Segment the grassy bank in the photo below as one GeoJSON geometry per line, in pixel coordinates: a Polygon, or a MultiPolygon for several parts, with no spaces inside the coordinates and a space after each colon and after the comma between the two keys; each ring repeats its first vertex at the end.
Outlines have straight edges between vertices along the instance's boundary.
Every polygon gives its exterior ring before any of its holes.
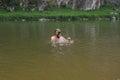
{"type": "Polygon", "coordinates": [[[31,12],[33,11],[25,12],[27,11],[22,11],[18,10],[14,12],[8,12],[4,10],[0,9],[0,20],[41,20],[43,18],[47,19],[62,20],[94,20],[98,19],[96,20],[107,19],[112,19],[113,15],[114,16],[118,19],[120,18],[120,10],[104,9],[104,8],[97,10],[86,11],[78,10],[73,10],[65,8],[52,8],[52,9],[45,11],[35,11],[31,12]]]}

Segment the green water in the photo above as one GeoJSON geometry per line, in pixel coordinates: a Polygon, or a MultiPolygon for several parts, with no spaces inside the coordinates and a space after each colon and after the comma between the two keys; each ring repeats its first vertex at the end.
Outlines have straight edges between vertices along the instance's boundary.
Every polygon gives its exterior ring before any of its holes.
{"type": "Polygon", "coordinates": [[[77,21],[73,22],[0,22],[0,80],[120,80],[120,22],[102,21],[92,21],[86,22],[77,21]],[[53,34],[53,33],[56,28],[60,28],[62,31],[62,35],[66,37],[69,36],[76,42],[72,45],[66,46],[53,48],[50,43],[50,38],[53,34]]]}

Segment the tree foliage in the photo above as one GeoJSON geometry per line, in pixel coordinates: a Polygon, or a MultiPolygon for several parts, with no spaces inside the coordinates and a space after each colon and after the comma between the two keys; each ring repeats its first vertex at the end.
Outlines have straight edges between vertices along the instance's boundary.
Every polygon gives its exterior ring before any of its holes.
{"type": "Polygon", "coordinates": [[[94,9],[98,8],[102,5],[104,4],[105,5],[106,3],[110,3],[111,5],[111,3],[116,5],[117,7],[120,6],[120,0],[0,0],[0,7],[12,12],[18,8],[22,9],[23,10],[28,10],[32,11],[37,10],[44,10],[49,8],[53,6],[58,7],[65,7],[73,9],[86,9],[86,10],[90,8],[90,6],[92,10],[92,8],[94,9]],[[93,2],[96,1],[96,3],[93,2]],[[96,6],[93,6],[94,5],[96,6]]]}

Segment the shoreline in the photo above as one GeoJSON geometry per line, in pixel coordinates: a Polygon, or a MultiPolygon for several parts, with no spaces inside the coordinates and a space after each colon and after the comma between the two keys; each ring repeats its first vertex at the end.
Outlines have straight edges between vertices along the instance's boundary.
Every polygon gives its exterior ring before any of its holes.
{"type": "Polygon", "coordinates": [[[38,18],[40,19],[36,18],[27,19],[29,18],[25,19],[27,18],[16,19],[18,18],[10,18],[6,19],[6,18],[1,19],[0,17],[0,21],[23,21],[21,22],[28,21],[37,21],[41,22],[54,21],[120,21],[120,18],[113,17],[115,18],[112,17],[108,18],[109,17],[106,17],[102,18],[104,17],[100,18],[95,17],[97,18],[78,18],[72,17],[74,18],[64,18],[66,19],[60,18],[38,18]]]}

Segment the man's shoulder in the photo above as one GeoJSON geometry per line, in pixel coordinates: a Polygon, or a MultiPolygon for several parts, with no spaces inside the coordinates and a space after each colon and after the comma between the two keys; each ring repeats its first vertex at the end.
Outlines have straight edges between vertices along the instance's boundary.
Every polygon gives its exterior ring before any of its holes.
{"type": "Polygon", "coordinates": [[[51,39],[54,39],[55,37],[56,36],[51,36],[51,39]]]}

